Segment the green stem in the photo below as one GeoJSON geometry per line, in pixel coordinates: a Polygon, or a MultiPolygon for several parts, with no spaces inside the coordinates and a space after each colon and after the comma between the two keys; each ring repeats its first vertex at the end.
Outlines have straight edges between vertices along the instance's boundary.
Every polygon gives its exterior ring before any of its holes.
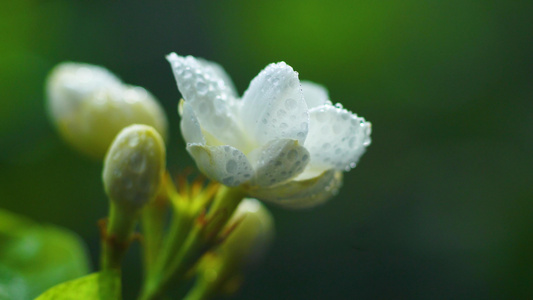
{"type": "Polygon", "coordinates": [[[196,283],[183,299],[186,300],[205,300],[209,299],[213,297],[213,293],[212,289],[205,281],[201,281],[201,282],[196,283]]]}
{"type": "Polygon", "coordinates": [[[148,277],[153,268],[155,262],[158,256],[162,241],[165,223],[165,215],[167,207],[165,202],[157,200],[150,203],[143,209],[142,216],[143,245],[144,257],[144,265],[147,278],[148,277]]]}
{"type": "Polygon", "coordinates": [[[102,239],[101,270],[107,270],[111,269],[116,270],[120,270],[121,266],[121,262],[131,242],[135,224],[138,213],[131,211],[127,211],[123,209],[117,208],[113,201],[110,201],[110,209],[107,227],[106,231],[102,239]]]}
{"type": "MultiPolygon", "coordinates": [[[[178,286],[185,278],[189,270],[196,264],[203,254],[215,244],[219,234],[245,195],[245,192],[239,188],[230,188],[222,186],[219,190],[207,215],[199,218],[183,236],[180,233],[180,238],[175,240],[183,241],[183,244],[177,245],[172,242],[165,247],[165,251],[174,247],[179,250],[173,253],[168,251],[171,258],[168,265],[163,266],[162,272],[154,272],[152,276],[147,280],[139,299],[148,300],[159,299],[163,291],[171,282],[178,286]]],[[[174,239],[170,235],[168,239],[174,239]]]]}

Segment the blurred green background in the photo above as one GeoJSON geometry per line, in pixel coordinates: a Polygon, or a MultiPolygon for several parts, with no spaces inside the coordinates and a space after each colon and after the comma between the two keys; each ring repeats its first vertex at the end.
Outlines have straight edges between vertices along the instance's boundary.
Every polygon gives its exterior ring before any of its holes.
{"type": "MultiPolygon", "coordinates": [[[[42,89],[46,74],[58,62],[69,60],[104,65],[128,83],[145,87],[161,100],[171,124],[168,167],[173,173],[192,165],[179,132],[176,106],[180,96],[164,56],[173,51],[202,57],[221,63],[232,77],[241,94],[251,80],[267,63],[284,60],[300,73],[300,78],[321,83],[328,87],[333,102],[339,102],[373,123],[373,143],[356,168],[347,174],[340,194],[324,206],[304,211],[288,211],[271,206],[277,225],[277,239],[263,266],[251,272],[236,299],[511,299],[533,297],[533,139],[533,1],[414,1],[279,1],[170,1],[164,4],[148,1],[3,1],[0,19],[0,206],[40,221],[71,228],[88,244],[93,263],[97,262],[99,246],[96,221],[106,215],[107,205],[100,178],[102,165],[75,152],[60,139],[46,116],[42,89]]],[[[125,263],[125,299],[132,299],[141,277],[136,248],[125,263]]]]}

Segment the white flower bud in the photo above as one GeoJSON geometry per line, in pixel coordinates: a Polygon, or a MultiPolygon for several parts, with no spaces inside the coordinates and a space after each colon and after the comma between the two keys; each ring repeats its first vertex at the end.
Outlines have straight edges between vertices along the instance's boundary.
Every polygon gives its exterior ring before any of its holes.
{"type": "Polygon", "coordinates": [[[149,126],[136,124],[125,128],[119,133],[113,142],[105,158],[103,174],[103,179],[105,190],[111,201],[120,206],[136,209],[141,207],[155,197],[158,191],[161,179],[165,169],[165,148],[163,140],[156,130],[149,126]]]}
{"type": "Polygon", "coordinates": [[[136,87],[123,84],[117,77],[104,68],[87,64],[66,62],[55,67],[49,76],[47,83],[48,108],[52,119],[63,138],[70,144],[82,152],[97,158],[103,158],[113,139],[122,128],[132,124],[144,124],[152,126],[164,137],[166,136],[167,122],[164,112],[153,95],[141,87],[136,87]]]}

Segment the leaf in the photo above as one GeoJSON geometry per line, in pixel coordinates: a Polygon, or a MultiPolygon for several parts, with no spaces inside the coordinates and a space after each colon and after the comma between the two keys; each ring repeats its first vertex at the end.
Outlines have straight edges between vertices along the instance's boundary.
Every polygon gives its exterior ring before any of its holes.
{"type": "Polygon", "coordinates": [[[104,272],[95,273],[73,280],[60,284],[50,289],[34,300],[112,300],[121,299],[120,273],[115,271],[102,271],[104,272]]]}
{"type": "Polygon", "coordinates": [[[85,248],[79,238],[70,231],[49,225],[43,225],[0,209],[0,300],[6,299],[15,300],[32,299],[47,289],[59,283],[86,275],[89,271],[88,260],[85,248]]]}
{"type": "Polygon", "coordinates": [[[31,299],[28,295],[29,286],[24,277],[20,274],[14,271],[0,265],[0,300],[26,299],[31,299]]]}

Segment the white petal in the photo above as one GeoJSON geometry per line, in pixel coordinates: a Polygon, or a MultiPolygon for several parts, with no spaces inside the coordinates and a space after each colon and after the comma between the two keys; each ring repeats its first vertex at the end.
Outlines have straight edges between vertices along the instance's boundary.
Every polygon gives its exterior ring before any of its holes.
{"type": "Polygon", "coordinates": [[[338,191],[342,184],[342,172],[333,170],[329,170],[314,178],[302,181],[291,181],[285,184],[278,185],[270,188],[262,188],[249,191],[251,196],[259,199],[277,204],[287,208],[293,208],[295,209],[312,207],[325,202],[338,193],[338,191]]]}
{"type": "Polygon", "coordinates": [[[181,100],[180,105],[181,109],[182,107],[182,112],[180,126],[181,131],[183,136],[186,143],[193,143],[205,145],[205,139],[202,133],[200,125],[192,108],[187,102],[181,100]]]}
{"type": "Polygon", "coordinates": [[[309,153],[304,147],[300,146],[296,140],[284,139],[282,140],[275,140],[270,142],[261,148],[250,154],[253,166],[256,171],[256,177],[251,184],[263,187],[269,187],[288,180],[296,176],[302,172],[309,161],[309,153]]]}
{"type": "Polygon", "coordinates": [[[248,88],[243,97],[243,105],[241,114],[244,125],[249,136],[256,141],[257,145],[262,145],[274,139],[291,139],[298,140],[300,144],[303,144],[307,135],[309,118],[306,104],[300,86],[297,73],[289,66],[283,62],[275,64],[270,64],[255,77],[248,88]]]}
{"type": "Polygon", "coordinates": [[[236,89],[231,78],[220,64],[201,58],[196,58],[199,63],[206,68],[210,68],[212,73],[213,74],[219,78],[224,81],[225,85],[227,86],[229,90],[228,91],[233,97],[237,98],[238,94],[236,89]]]}
{"type": "Polygon", "coordinates": [[[301,85],[305,100],[309,109],[328,103],[329,103],[329,95],[328,91],[324,86],[308,81],[301,81],[301,85]]]}
{"type": "Polygon", "coordinates": [[[350,112],[344,109],[339,106],[323,105],[310,110],[310,127],[308,137],[305,144],[311,155],[311,160],[309,167],[313,169],[324,170],[332,168],[339,170],[348,170],[354,167],[360,157],[370,143],[370,123],[350,112]]]}
{"type": "Polygon", "coordinates": [[[234,99],[233,92],[219,75],[209,66],[205,67],[192,56],[182,57],[173,53],[167,56],[167,60],[170,62],[180,91],[185,100],[191,105],[202,129],[217,137],[222,143],[232,145],[238,148],[244,147],[245,142],[242,138],[242,132],[239,126],[235,121],[236,117],[232,108],[234,99]]]}
{"type": "Polygon", "coordinates": [[[228,186],[238,186],[252,178],[253,174],[253,169],[245,155],[239,150],[233,147],[227,145],[221,146],[206,146],[198,144],[188,144],[187,149],[195,161],[199,169],[209,178],[228,186]]]}

